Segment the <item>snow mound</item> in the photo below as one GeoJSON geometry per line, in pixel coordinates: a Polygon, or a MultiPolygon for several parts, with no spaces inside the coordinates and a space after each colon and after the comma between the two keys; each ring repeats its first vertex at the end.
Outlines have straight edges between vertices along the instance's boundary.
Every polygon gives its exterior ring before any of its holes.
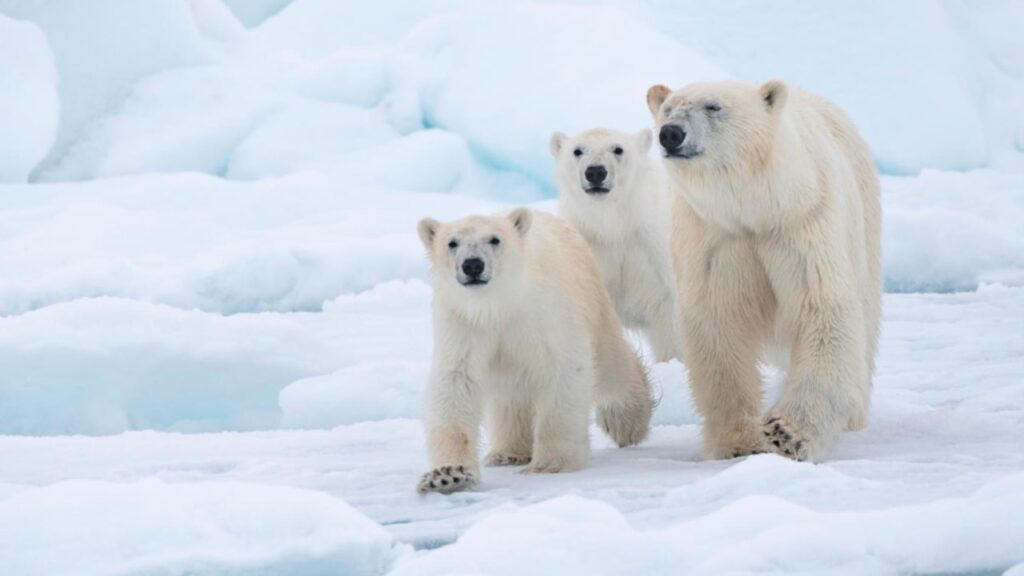
{"type": "MultiPolygon", "coordinates": [[[[579,573],[710,574],[846,573],[850,574],[943,573],[1006,569],[1024,558],[1024,533],[1017,529],[1017,517],[1005,511],[1024,507],[1024,475],[1019,474],[989,483],[971,496],[867,512],[817,512],[775,496],[747,496],[693,520],[650,531],[635,530],[617,509],[605,503],[573,496],[565,496],[509,512],[492,514],[470,527],[455,544],[423,555],[404,558],[395,568],[394,576],[442,574],[470,571],[495,575],[562,574],[568,565],[579,573]]],[[[747,467],[751,481],[764,482],[760,467],[747,467]]],[[[795,465],[814,475],[814,465],[795,465]]]]}
{"type": "Polygon", "coordinates": [[[461,134],[484,161],[495,166],[519,170],[542,182],[549,182],[553,164],[546,145],[552,131],[578,132],[598,125],[631,131],[650,126],[651,118],[644,99],[648,87],[659,82],[674,84],[725,77],[723,72],[688,49],[624,13],[613,8],[567,5],[516,4],[507,7],[467,9],[459,14],[428,20],[412,32],[404,45],[419,57],[417,71],[421,76],[423,105],[427,124],[461,134]]]}
{"type": "Polygon", "coordinates": [[[49,171],[50,177],[71,180],[150,172],[173,172],[194,171],[220,175],[224,172],[232,153],[260,121],[269,116],[282,105],[283,97],[247,77],[231,73],[220,67],[199,67],[174,70],[150,76],[136,84],[117,108],[91,125],[90,129],[64,157],[59,167],[49,171]]]}
{"type": "Polygon", "coordinates": [[[57,75],[53,57],[46,38],[39,28],[31,23],[12,19],[0,14],[0,124],[3,128],[3,135],[0,139],[0,181],[25,182],[34,167],[44,158],[53,142],[57,131],[60,108],[57,92],[57,75]]]}
{"type": "Polygon", "coordinates": [[[429,370],[429,364],[398,360],[389,362],[366,362],[325,375],[296,381],[282,390],[278,398],[282,413],[281,427],[286,428],[329,428],[358,422],[396,418],[419,418],[422,413],[422,394],[429,370]]]}
{"type": "Polygon", "coordinates": [[[973,290],[983,283],[1024,284],[1024,184],[1024,175],[977,171],[966,173],[925,171],[917,178],[884,178],[883,247],[886,290],[897,292],[973,290]]]}
{"type": "Polygon", "coordinates": [[[405,0],[377,0],[371,4],[358,0],[296,0],[253,31],[253,41],[271,50],[290,53],[297,57],[313,58],[325,56],[351,47],[369,47],[382,48],[396,44],[420,21],[433,15],[446,12],[468,2],[464,0],[434,0],[430,2],[409,2],[405,0]]]}
{"type": "Polygon", "coordinates": [[[0,387],[0,434],[109,434],[131,429],[155,429],[191,431],[264,429],[275,427],[279,419],[276,394],[284,385],[316,371],[316,363],[309,360],[321,352],[322,345],[301,331],[293,319],[250,316],[219,316],[132,301],[106,298],[71,302],[12,317],[0,317],[0,359],[5,371],[0,387]]]}
{"type": "Polygon", "coordinates": [[[342,52],[336,52],[326,57],[309,60],[293,60],[283,59],[273,73],[280,84],[305,97],[365,107],[375,106],[387,97],[392,82],[389,71],[391,60],[386,54],[367,50],[347,50],[342,52]]]}
{"type": "Polygon", "coordinates": [[[259,25],[267,19],[284,9],[284,8],[294,0],[223,0],[224,4],[231,10],[239,21],[247,27],[254,27],[259,25]]]}
{"type": "Polygon", "coordinates": [[[943,5],[937,1],[893,2],[874,0],[843,5],[819,4],[810,6],[798,0],[765,3],[752,0],[721,2],[649,0],[643,3],[651,25],[694,49],[738,77],[755,83],[778,77],[832,98],[851,115],[869,142],[882,170],[891,173],[915,173],[924,168],[963,170],[985,166],[991,157],[983,115],[984,104],[977,64],[969,59],[968,43],[943,5]]]}
{"type": "Polygon", "coordinates": [[[299,101],[287,107],[251,131],[234,150],[227,165],[226,178],[247,179],[286,175],[304,169],[329,167],[347,153],[364,148],[378,145],[398,137],[398,133],[375,111],[340,104],[312,101],[299,101]]]}
{"type": "Polygon", "coordinates": [[[123,575],[182,574],[215,576],[276,574],[305,575],[337,574],[352,575],[383,575],[400,551],[383,528],[341,500],[315,491],[232,482],[172,484],[149,480],[131,484],[78,480],[20,491],[0,500],[0,556],[10,574],[86,574],[123,575]]]}
{"type": "Polygon", "coordinates": [[[430,353],[429,288],[420,281],[384,284],[363,294],[340,297],[324,305],[322,313],[224,315],[114,298],[82,299],[0,319],[0,363],[5,368],[0,384],[0,434],[113,434],[128,430],[151,429],[184,432],[269,429],[285,426],[310,427],[417,414],[430,353]],[[300,382],[305,378],[336,371],[343,382],[336,388],[333,382],[300,382]],[[399,373],[389,360],[395,348],[402,350],[406,368],[399,373]],[[364,366],[370,356],[381,360],[364,366]],[[391,330],[402,331],[398,341],[391,330]],[[280,394],[292,382],[298,385],[280,394]]]}
{"type": "Polygon", "coordinates": [[[135,82],[150,74],[170,68],[197,64],[203,60],[202,40],[187,2],[176,0],[157,0],[141,3],[130,0],[101,0],[85,3],[74,0],[56,0],[45,2],[20,2],[16,0],[0,0],[0,10],[11,16],[33,21],[45,32],[53,51],[60,77],[59,89],[61,105],[60,125],[55,145],[47,159],[35,171],[32,178],[49,179],[60,176],[60,164],[68,151],[89,129],[90,124],[116,108],[135,82]]]}

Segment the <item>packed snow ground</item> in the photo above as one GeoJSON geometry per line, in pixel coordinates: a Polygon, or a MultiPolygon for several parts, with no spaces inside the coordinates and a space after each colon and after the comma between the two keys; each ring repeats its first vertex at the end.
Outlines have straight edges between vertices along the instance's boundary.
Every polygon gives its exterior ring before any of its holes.
{"type": "MultiPolygon", "coordinates": [[[[138,567],[159,565],[172,572],[241,573],[252,563],[269,566],[267,573],[376,573],[392,567],[400,574],[484,573],[489,574],[563,574],[571,566],[580,574],[688,573],[835,573],[839,574],[996,573],[1024,560],[1020,514],[1024,509],[1024,391],[1020,371],[1024,356],[1024,289],[988,286],[972,293],[889,295],[871,427],[845,436],[825,464],[795,463],[769,454],[731,461],[700,461],[698,422],[685,392],[682,367],[675,363],[656,366],[652,374],[663,395],[652,437],[639,448],[617,449],[594,429],[592,464],[582,472],[550,476],[523,476],[514,469],[485,469],[480,489],[448,497],[415,495],[416,476],[427,468],[420,424],[412,401],[426,373],[429,288],[415,281],[382,285],[328,312],[331,326],[362,326],[362,335],[337,333],[328,345],[337,352],[373,358],[321,380],[300,381],[281,394],[286,424],[320,426],[339,421],[369,420],[329,429],[196,434],[144,431],[97,437],[1,437],[0,556],[18,559],[19,574],[54,566],[70,573],[147,573],[138,567]],[[408,358],[394,366],[383,359],[394,350],[405,350],[408,358]],[[345,503],[387,529],[379,534],[345,503]]],[[[301,342],[303,333],[329,330],[304,313],[304,328],[281,334],[301,342]]],[[[252,333],[275,332],[270,322],[257,329],[239,314],[228,318],[252,333]]]]}
{"type": "MultiPolygon", "coordinates": [[[[499,7],[461,0],[436,2],[305,0],[118,0],[0,1],[0,463],[0,572],[16,574],[548,574],[724,573],[937,574],[1024,574],[1024,55],[1020,2],[872,2],[814,8],[798,2],[515,2],[499,7]],[[430,291],[414,223],[424,215],[444,219],[522,204],[553,211],[547,136],[602,125],[634,131],[651,123],[642,97],[649,84],[731,77],[760,81],[776,75],[836,98],[863,128],[883,172],[886,309],[871,427],[844,437],[829,461],[816,466],[765,455],[719,463],[700,460],[697,418],[677,362],[651,367],[661,397],[651,438],[640,447],[617,450],[595,429],[591,467],[572,475],[524,476],[511,469],[486,469],[479,490],[447,497],[415,495],[415,479],[426,468],[419,409],[430,356],[430,291]]],[[[779,376],[768,370],[771,402],[779,376]]]]}

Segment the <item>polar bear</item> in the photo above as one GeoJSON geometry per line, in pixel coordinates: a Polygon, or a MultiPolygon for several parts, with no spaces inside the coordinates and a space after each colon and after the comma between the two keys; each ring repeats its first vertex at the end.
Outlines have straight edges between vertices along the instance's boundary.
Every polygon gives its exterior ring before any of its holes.
{"type": "Polygon", "coordinates": [[[709,455],[720,459],[769,449],[798,460],[821,460],[843,429],[860,429],[866,425],[881,315],[880,230],[881,218],[879,180],[868,148],[850,119],[832,102],[777,80],[758,86],[737,82],[699,83],[673,91],[662,85],[651,87],[646,97],[656,123],[665,167],[677,198],[673,230],[673,251],[678,279],[681,338],[695,401],[704,418],[704,443],[709,455]],[[758,360],[764,352],[779,358],[787,371],[781,396],[763,418],[758,360]]]}
{"type": "Polygon", "coordinates": [[[427,441],[432,470],[421,477],[418,491],[447,493],[470,488],[479,480],[477,440],[480,421],[486,420],[491,449],[484,461],[486,465],[528,464],[524,472],[562,472],[580,469],[589,460],[589,407],[596,404],[598,424],[621,446],[635,445],[646,437],[654,404],[645,369],[626,339],[587,244],[568,223],[552,215],[519,208],[507,215],[471,216],[445,225],[427,217],[417,227],[429,255],[433,291],[434,349],[425,416],[427,441]]]}
{"type": "Polygon", "coordinates": [[[576,227],[592,249],[606,287],[621,321],[626,327],[640,330],[647,338],[656,361],[661,362],[681,356],[675,316],[676,288],[670,251],[671,205],[659,168],[649,156],[652,139],[650,129],[633,134],[603,129],[592,129],[572,139],[557,131],[550,138],[550,150],[556,161],[555,173],[560,214],[576,227]]]}

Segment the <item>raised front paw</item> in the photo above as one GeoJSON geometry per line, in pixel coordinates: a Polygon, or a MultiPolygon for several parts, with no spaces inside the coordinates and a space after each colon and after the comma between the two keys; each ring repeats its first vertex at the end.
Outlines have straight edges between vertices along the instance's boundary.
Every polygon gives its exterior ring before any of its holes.
{"type": "Polygon", "coordinates": [[[447,494],[470,489],[478,483],[476,475],[464,465],[446,465],[434,469],[422,475],[418,485],[418,492],[424,494],[433,492],[447,494]]]}
{"type": "Polygon", "coordinates": [[[809,441],[798,428],[786,419],[780,416],[769,415],[766,419],[763,426],[763,434],[766,438],[768,446],[779,454],[798,461],[803,461],[809,458],[811,445],[809,441]]]}
{"type": "Polygon", "coordinates": [[[484,466],[512,466],[529,464],[532,456],[528,455],[516,454],[504,452],[492,452],[484,459],[484,466]]]}

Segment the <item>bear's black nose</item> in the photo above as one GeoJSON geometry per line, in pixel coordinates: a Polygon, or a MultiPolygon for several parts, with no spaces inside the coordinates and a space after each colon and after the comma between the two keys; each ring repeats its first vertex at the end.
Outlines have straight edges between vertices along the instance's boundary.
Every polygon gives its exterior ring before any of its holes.
{"type": "Polygon", "coordinates": [[[671,152],[681,147],[685,139],[686,135],[685,131],[677,125],[671,124],[666,124],[661,129],[659,133],[659,142],[666,151],[671,152]]]}
{"type": "Polygon", "coordinates": [[[597,185],[603,182],[607,176],[607,171],[605,167],[601,165],[594,165],[586,168],[585,173],[585,177],[588,182],[594,185],[597,185]]]}
{"type": "Polygon", "coordinates": [[[485,265],[482,259],[478,258],[468,258],[462,262],[462,270],[469,278],[479,278],[485,269],[485,265]]]}

